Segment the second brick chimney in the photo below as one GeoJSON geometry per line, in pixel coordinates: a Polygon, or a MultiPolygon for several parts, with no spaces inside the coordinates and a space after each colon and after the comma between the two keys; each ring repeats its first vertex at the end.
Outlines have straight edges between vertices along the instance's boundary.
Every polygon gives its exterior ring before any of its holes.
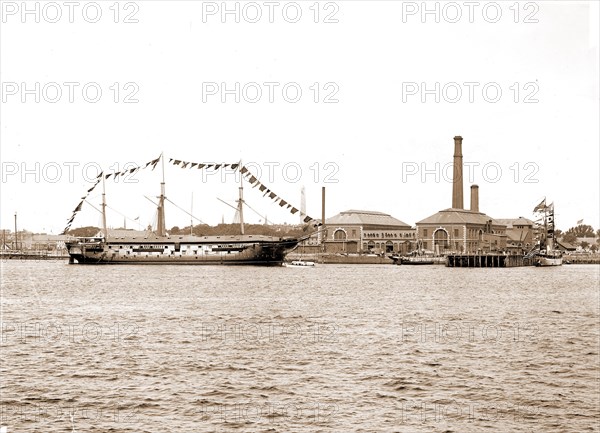
{"type": "Polygon", "coordinates": [[[471,188],[471,201],[470,210],[473,212],[479,212],[479,200],[478,185],[472,185],[471,188]]]}

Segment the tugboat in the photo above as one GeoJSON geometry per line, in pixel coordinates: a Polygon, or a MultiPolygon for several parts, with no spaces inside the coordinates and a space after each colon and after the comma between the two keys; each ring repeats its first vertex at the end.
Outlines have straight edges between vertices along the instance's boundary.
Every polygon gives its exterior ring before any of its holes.
{"type": "Polygon", "coordinates": [[[240,234],[216,236],[170,235],[166,232],[164,207],[165,202],[164,161],[163,162],[163,176],[157,208],[157,232],[147,231],[124,237],[112,237],[106,225],[106,193],[102,192],[102,231],[97,237],[77,238],[65,242],[70,257],[69,264],[157,264],[208,265],[269,265],[281,266],[287,254],[296,248],[299,242],[304,239],[244,234],[243,205],[243,187],[240,183],[239,191],[238,208],[240,224],[240,234]]]}

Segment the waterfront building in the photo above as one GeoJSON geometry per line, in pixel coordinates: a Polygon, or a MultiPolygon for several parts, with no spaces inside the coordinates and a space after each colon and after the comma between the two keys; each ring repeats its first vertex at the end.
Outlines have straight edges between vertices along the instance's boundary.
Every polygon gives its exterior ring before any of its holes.
{"type": "Polygon", "coordinates": [[[471,186],[471,198],[470,209],[464,209],[463,200],[463,175],[462,136],[455,136],[454,141],[452,207],[438,212],[422,220],[417,223],[417,237],[424,250],[432,251],[439,254],[450,253],[480,253],[505,251],[507,246],[506,224],[479,211],[479,188],[476,184],[471,186]]]}
{"type": "Polygon", "coordinates": [[[406,223],[382,212],[359,210],[347,210],[327,219],[325,225],[325,251],[329,253],[396,253],[405,254],[412,250],[416,239],[416,230],[406,223]]]}
{"type": "MultiPolygon", "coordinates": [[[[42,251],[56,253],[62,253],[66,254],[65,242],[69,237],[65,235],[41,234],[36,234],[29,232],[19,232],[18,242],[16,244],[19,246],[11,248],[13,249],[25,251],[42,251]]],[[[6,242],[5,246],[9,246],[10,244],[6,242]]]]}
{"type": "Polygon", "coordinates": [[[507,219],[496,219],[501,224],[506,225],[507,245],[506,244],[507,251],[512,252],[517,254],[529,252],[536,244],[534,225],[533,221],[523,217],[517,217],[519,218],[507,219]]]}

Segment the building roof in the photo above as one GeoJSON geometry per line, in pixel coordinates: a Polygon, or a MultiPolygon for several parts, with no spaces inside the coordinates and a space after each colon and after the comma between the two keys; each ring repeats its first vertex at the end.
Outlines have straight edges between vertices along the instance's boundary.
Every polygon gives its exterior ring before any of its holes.
{"type": "Polygon", "coordinates": [[[560,248],[562,248],[568,251],[574,251],[578,248],[577,247],[567,242],[561,240],[557,240],[557,246],[560,248]]]}
{"type": "Polygon", "coordinates": [[[490,220],[492,220],[492,225],[501,226],[505,225],[483,213],[479,212],[474,212],[469,210],[463,209],[450,208],[438,212],[418,222],[417,225],[422,224],[434,224],[438,225],[459,224],[472,224],[485,225],[490,220]]]}
{"type": "Polygon", "coordinates": [[[507,219],[496,219],[496,221],[507,226],[510,230],[513,226],[533,226],[533,221],[523,217],[517,217],[519,218],[507,219]]]}
{"type": "Polygon", "coordinates": [[[509,240],[515,242],[524,242],[529,239],[527,239],[529,231],[528,229],[507,228],[506,234],[509,240]]]}
{"type": "MultiPolygon", "coordinates": [[[[152,232],[146,231],[141,231],[130,229],[107,229],[108,237],[115,238],[127,238],[131,237],[142,238],[147,237],[152,234],[152,232]]],[[[103,230],[100,230],[95,237],[103,237],[104,235],[103,230]]]]}
{"type": "Polygon", "coordinates": [[[326,225],[336,225],[387,226],[395,226],[399,229],[410,229],[411,226],[385,213],[373,211],[357,210],[347,210],[336,215],[330,218],[326,219],[326,225]]]}

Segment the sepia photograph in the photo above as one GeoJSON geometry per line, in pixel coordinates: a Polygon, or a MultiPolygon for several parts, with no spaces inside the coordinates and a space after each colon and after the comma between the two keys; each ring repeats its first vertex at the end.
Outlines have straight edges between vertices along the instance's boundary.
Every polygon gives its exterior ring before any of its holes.
{"type": "Polygon", "coordinates": [[[119,0],[74,1],[0,0],[0,433],[43,432],[271,432],[439,432],[600,433],[600,5],[599,1],[493,1],[309,0],[283,1],[119,0]]]}

